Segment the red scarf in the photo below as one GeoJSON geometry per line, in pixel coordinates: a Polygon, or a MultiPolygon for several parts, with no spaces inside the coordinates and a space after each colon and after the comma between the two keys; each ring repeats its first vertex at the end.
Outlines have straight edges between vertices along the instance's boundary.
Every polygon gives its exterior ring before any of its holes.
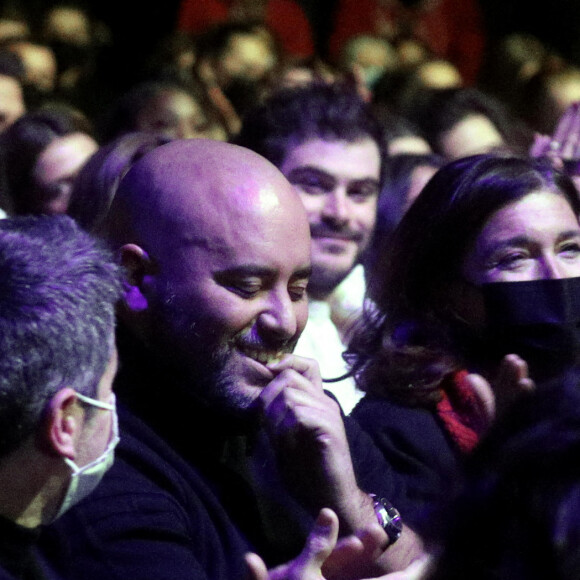
{"type": "Polygon", "coordinates": [[[437,405],[437,413],[449,435],[459,448],[462,453],[470,453],[475,448],[487,426],[488,421],[481,402],[477,396],[464,380],[469,371],[464,370],[451,375],[444,380],[441,387],[441,399],[437,405]]]}

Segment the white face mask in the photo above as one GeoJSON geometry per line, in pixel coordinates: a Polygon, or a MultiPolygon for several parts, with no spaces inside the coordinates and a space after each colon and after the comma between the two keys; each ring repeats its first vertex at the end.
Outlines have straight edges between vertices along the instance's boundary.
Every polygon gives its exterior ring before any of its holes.
{"type": "Polygon", "coordinates": [[[112,403],[106,403],[84,396],[77,392],[77,396],[80,401],[100,409],[110,410],[112,413],[112,431],[111,438],[103,454],[90,463],[82,467],[78,467],[75,462],[68,458],[63,459],[71,469],[72,473],[70,483],[59,510],[55,517],[57,518],[64,514],[71,507],[79,502],[94,490],[113,463],[114,459],[114,451],[119,441],[118,426],[118,420],[114,395],[112,395],[112,403]]]}

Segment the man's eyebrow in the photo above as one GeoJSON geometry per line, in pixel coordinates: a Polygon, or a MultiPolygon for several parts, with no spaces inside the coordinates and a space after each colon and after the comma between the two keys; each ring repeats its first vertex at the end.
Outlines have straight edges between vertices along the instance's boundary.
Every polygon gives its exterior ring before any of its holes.
{"type": "Polygon", "coordinates": [[[305,165],[293,168],[288,174],[287,179],[297,178],[303,175],[315,174],[321,177],[331,178],[334,179],[334,176],[326,171],[318,167],[310,165],[305,165]]]}
{"type": "Polygon", "coordinates": [[[215,278],[238,277],[263,277],[270,276],[275,273],[275,269],[264,266],[260,266],[255,264],[242,264],[223,269],[215,273],[215,278]]]}
{"type": "MultiPolygon", "coordinates": [[[[334,174],[330,173],[323,169],[312,165],[305,165],[294,168],[287,174],[287,179],[291,182],[303,176],[307,176],[314,175],[320,178],[336,181],[336,177],[334,174]]],[[[360,178],[354,178],[349,180],[349,185],[364,185],[368,184],[372,185],[378,189],[380,186],[380,180],[372,177],[362,177],[360,178]]]]}
{"type": "MultiPolygon", "coordinates": [[[[217,279],[222,279],[234,277],[266,277],[275,275],[278,269],[254,264],[241,264],[218,271],[213,275],[217,279]]],[[[292,274],[292,278],[296,279],[305,278],[309,278],[312,272],[312,266],[307,266],[297,270],[292,274]]]]}
{"type": "Polygon", "coordinates": [[[369,177],[365,177],[358,179],[355,178],[349,181],[349,186],[371,185],[377,189],[377,192],[380,188],[380,181],[377,179],[369,177]]]}
{"type": "Polygon", "coordinates": [[[312,274],[312,266],[308,266],[297,270],[292,274],[292,278],[295,279],[303,279],[310,278],[312,274]]]}

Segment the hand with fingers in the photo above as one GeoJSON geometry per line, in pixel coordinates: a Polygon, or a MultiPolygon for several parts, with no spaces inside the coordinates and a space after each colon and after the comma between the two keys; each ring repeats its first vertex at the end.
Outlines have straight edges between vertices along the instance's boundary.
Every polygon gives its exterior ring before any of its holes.
{"type": "Polygon", "coordinates": [[[495,379],[490,382],[479,374],[469,374],[465,379],[479,398],[487,416],[490,424],[506,411],[522,394],[531,392],[535,387],[534,383],[528,373],[528,365],[522,358],[515,354],[508,354],[502,359],[495,379]]]}
{"type": "Polygon", "coordinates": [[[257,403],[261,410],[264,425],[276,454],[279,467],[289,491],[314,515],[324,506],[333,509],[339,520],[341,537],[351,537],[328,560],[324,572],[333,580],[347,580],[375,576],[404,568],[423,552],[422,540],[406,525],[399,540],[392,542],[384,529],[379,525],[372,498],[358,486],[342,415],[338,403],[324,392],[317,361],[287,354],[280,361],[267,365],[274,377],[259,395],[257,403]],[[355,543],[354,557],[349,551],[354,537],[358,538],[355,543]],[[352,570],[341,558],[355,564],[352,570]]]}
{"type": "Polygon", "coordinates": [[[249,580],[320,580],[322,576],[322,566],[326,560],[336,548],[337,543],[339,523],[336,514],[328,508],[324,508],[320,512],[308,537],[304,548],[298,557],[289,562],[268,571],[264,562],[259,555],[252,553],[246,554],[246,562],[249,574],[249,580]]]}
{"type": "Polygon", "coordinates": [[[564,161],[576,160],[580,159],[580,102],[575,102],[567,109],[560,119],[553,135],[536,135],[534,142],[530,150],[530,156],[535,157],[546,156],[551,158],[556,167],[562,169],[564,161]]]}
{"type": "MultiPolygon", "coordinates": [[[[367,569],[382,550],[383,532],[380,526],[376,523],[374,529],[370,528],[363,534],[351,535],[338,540],[338,519],[336,514],[328,508],[322,508],[313,527],[299,556],[293,560],[269,571],[258,554],[250,553],[246,555],[249,580],[357,580],[370,577],[365,576],[363,571],[367,569]]],[[[399,572],[378,576],[375,580],[419,580],[429,560],[427,555],[412,562],[408,568],[399,572]]]]}
{"type": "Polygon", "coordinates": [[[356,499],[360,494],[368,504],[369,514],[373,513],[371,500],[358,488],[340,408],[336,401],[324,393],[317,361],[293,355],[287,355],[279,361],[267,366],[275,377],[263,390],[258,400],[265,427],[275,450],[281,470],[290,489],[305,505],[316,514],[321,507],[328,506],[335,510],[339,516],[343,532],[351,533],[358,528],[356,520],[356,499]]]}

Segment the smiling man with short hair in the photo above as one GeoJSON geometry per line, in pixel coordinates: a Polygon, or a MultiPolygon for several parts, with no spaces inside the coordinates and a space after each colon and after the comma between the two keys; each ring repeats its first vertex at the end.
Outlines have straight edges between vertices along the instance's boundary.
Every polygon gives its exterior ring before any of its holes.
{"type": "MultiPolygon", "coordinates": [[[[307,212],[312,240],[311,256],[313,270],[309,286],[310,305],[308,325],[297,346],[297,353],[318,360],[324,378],[336,378],[348,372],[341,354],[344,349],[341,334],[345,334],[362,305],[364,290],[364,279],[361,258],[370,241],[375,226],[378,195],[382,179],[383,142],[381,129],[368,106],[352,87],[340,84],[315,83],[309,86],[279,91],[247,114],[235,142],[261,154],[277,166],[297,191],[307,212]]],[[[363,394],[355,388],[353,378],[347,378],[326,386],[337,398],[347,414],[363,394]]]]}

